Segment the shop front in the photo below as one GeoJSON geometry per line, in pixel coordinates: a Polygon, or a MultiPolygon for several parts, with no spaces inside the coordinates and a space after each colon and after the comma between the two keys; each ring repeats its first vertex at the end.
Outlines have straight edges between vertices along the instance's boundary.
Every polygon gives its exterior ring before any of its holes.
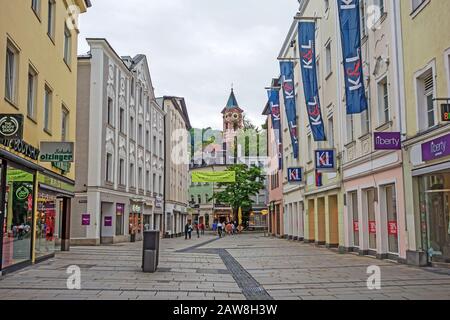
{"type": "Polygon", "coordinates": [[[74,182],[49,170],[37,165],[33,162],[38,160],[39,151],[21,140],[1,142],[16,153],[0,148],[0,238],[2,242],[0,248],[0,269],[3,273],[15,270],[24,266],[53,257],[57,246],[61,245],[61,250],[65,251],[69,249],[70,229],[68,222],[70,218],[70,202],[73,195],[74,182]]]}
{"type": "Polygon", "coordinates": [[[409,200],[414,203],[415,212],[413,220],[409,220],[410,226],[414,221],[415,227],[411,233],[410,238],[414,239],[416,243],[416,249],[411,244],[408,259],[410,263],[422,265],[430,264],[435,265],[446,264],[450,263],[450,134],[444,134],[411,147],[409,155],[413,166],[412,171],[413,193],[416,196],[409,200]]]}
{"type": "Polygon", "coordinates": [[[143,204],[140,202],[130,202],[129,226],[129,231],[131,242],[140,241],[142,240],[143,224],[143,204]]]}
{"type": "Polygon", "coordinates": [[[269,210],[269,233],[274,236],[278,237],[282,237],[284,234],[284,228],[283,209],[282,202],[280,201],[275,201],[270,203],[269,210]]]}

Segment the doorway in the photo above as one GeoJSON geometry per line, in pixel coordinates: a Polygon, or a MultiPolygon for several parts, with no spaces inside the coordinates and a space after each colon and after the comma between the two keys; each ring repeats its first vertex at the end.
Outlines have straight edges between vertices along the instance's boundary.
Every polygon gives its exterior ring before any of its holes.
{"type": "Polygon", "coordinates": [[[315,240],[315,203],[314,199],[308,201],[308,232],[309,242],[314,242],[315,240]]]}
{"type": "Polygon", "coordinates": [[[325,210],[325,198],[318,198],[317,204],[318,208],[318,238],[316,242],[320,245],[325,245],[326,241],[326,231],[325,210]]]}
{"type": "Polygon", "coordinates": [[[328,245],[331,247],[338,247],[339,245],[339,230],[338,207],[338,199],[337,195],[334,195],[329,197],[328,201],[329,223],[329,241],[328,245]]]}

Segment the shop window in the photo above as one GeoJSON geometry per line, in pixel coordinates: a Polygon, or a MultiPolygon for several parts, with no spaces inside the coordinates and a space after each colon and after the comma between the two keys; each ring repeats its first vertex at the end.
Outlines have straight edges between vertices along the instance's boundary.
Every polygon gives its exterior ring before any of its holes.
{"type": "Polygon", "coordinates": [[[450,171],[437,173],[432,175],[419,177],[420,195],[420,210],[422,245],[422,250],[426,251],[430,260],[437,262],[448,262],[450,258],[450,171]]]}
{"type": "Polygon", "coordinates": [[[397,254],[399,252],[398,243],[398,222],[397,211],[396,194],[395,185],[389,185],[384,188],[385,190],[386,209],[387,215],[388,240],[389,252],[397,254]]]}
{"type": "Polygon", "coordinates": [[[355,247],[359,247],[359,234],[360,226],[358,210],[358,194],[357,192],[353,192],[349,194],[351,202],[351,212],[352,218],[353,238],[353,246],[355,247]]]}
{"type": "Polygon", "coordinates": [[[116,207],[116,236],[120,236],[124,234],[124,219],[125,205],[123,204],[117,204],[116,207]]]}
{"type": "Polygon", "coordinates": [[[2,268],[8,267],[22,262],[29,261],[31,257],[31,245],[33,220],[34,186],[34,175],[28,172],[8,165],[6,174],[5,205],[5,210],[3,230],[3,241],[2,264],[2,268]]]}
{"type": "Polygon", "coordinates": [[[371,188],[373,189],[369,189],[366,191],[367,209],[368,223],[369,235],[369,249],[376,250],[377,246],[376,239],[377,235],[376,228],[375,205],[375,195],[376,189],[371,188]]]}
{"type": "Polygon", "coordinates": [[[56,194],[49,192],[43,191],[39,191],[38,195],[37,208],[36,238],[35,249],[36,253],[36,257],[40,257],[52,254],[55,252],[56,230],[55,226],[56,224],[56,215],[57,199],[56,194]]]}

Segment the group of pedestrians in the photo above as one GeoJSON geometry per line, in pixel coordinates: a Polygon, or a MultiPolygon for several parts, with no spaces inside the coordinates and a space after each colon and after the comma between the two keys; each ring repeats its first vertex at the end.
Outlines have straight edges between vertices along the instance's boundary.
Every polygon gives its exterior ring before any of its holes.
{"type": "Polygon", "coordinates": [[[240,232],[240,230],[236,221],[232,222],[225,222],[223,223],[220,221],[216,222],[214,222],[212,226],[213,231],[217,231],[218,234],[221,239],[222,236],[229,235],[233,235],[239,232],[240,232]]]}
{"type": "Polygon", "coordinates": [[[187,223],[186,224],[184,230],[185,236],[185,240],[193,238],[192,237],[192,232],[195,230],[197,234],[197,237],[200,238],[200,235],[204,235],[205,233],[205,226],[203,223],[197,224],[199,223],[195,223],[193,227],[189,222],[187,223]]]}

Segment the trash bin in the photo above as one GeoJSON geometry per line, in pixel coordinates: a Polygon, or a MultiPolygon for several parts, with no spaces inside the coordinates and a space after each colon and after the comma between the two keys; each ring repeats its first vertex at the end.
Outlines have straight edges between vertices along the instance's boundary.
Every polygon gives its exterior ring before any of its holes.
{"type": "Polygon", "coordinates": [[[143,250],[142,267],[144,272],[155,272],[158,266],[159,262],[159,247],[160,231],[144,231],[143,244],[143,250]]]}

